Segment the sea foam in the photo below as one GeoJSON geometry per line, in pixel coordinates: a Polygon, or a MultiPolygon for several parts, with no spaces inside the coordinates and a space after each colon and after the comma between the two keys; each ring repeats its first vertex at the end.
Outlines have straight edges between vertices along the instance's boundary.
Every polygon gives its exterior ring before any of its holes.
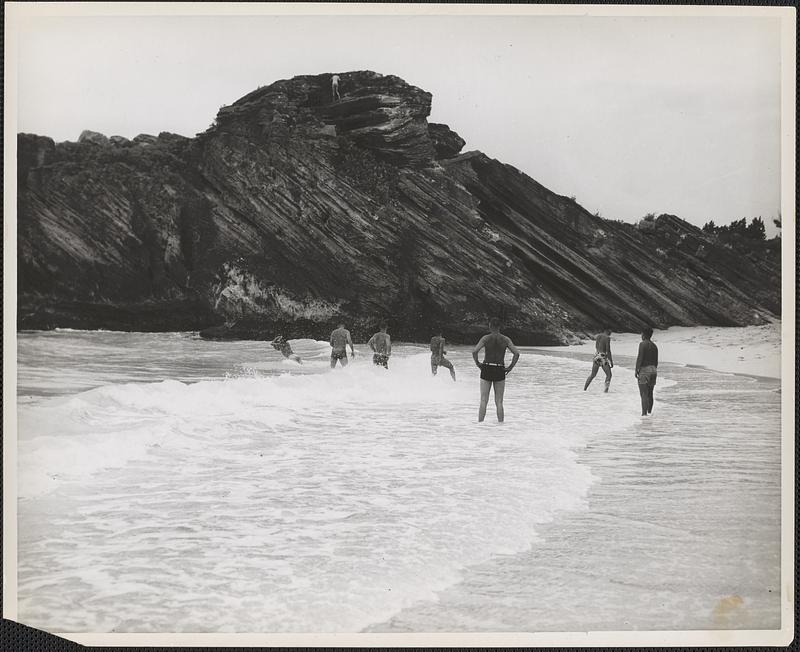
{"type": "Polygon", "coordinates": [[[19,564],[48,563],[54,582],[45,586],[20,580],[20,612],[55,630],[178,631],[355,631],[382,620],[456,582],[465,568],[496,556],[526,549],[535,540],[538,525],[552,520],[561,511],[585,508],[592,470],[577,462],[577,451],[595,436],[607,435],[638,421],[638,397],[631,371],[617,368],[611,394],[604,394],[600,383],[583,393],[586,363],[525,354],[506,382],[506,423],[497,425],[491,401],[486,422],[477,425],[478,373],[466,349],[450,352],[460,379],[454,384],[445,369],[432,378],[428,354],[413,346],[397,347],[387,370],[373,365],[364,350],[344,369],[329,370],[325,342],[294,347],[312,363],[262,371],[244,363],[242,375],[195,382],[118,383],[20,406],[20,518],[32,518],[56,499],[61,507],[51,526],[63,535],[27,548],[19,564]],[[68,605],[88,585],[93,600],[78,612],[68,605]]]}

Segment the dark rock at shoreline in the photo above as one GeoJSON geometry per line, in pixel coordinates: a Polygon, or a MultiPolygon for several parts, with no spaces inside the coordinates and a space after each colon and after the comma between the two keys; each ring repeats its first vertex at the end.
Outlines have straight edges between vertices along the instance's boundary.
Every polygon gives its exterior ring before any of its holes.
{"type": "Polygon", "coordinates": [[[501,315],[508,333],[520,344],[560,344],[605,325],[617,330],[637,330],[643,326],[760,324],[780,313],[780,255],[768,250],[760,257],[742,256],[676,216],[661,215],[645,229],[593,216],[572,200],[555,194],[518,170],[477,152],[459,153],[465,142],[446,125],[427,124],[431,95],[395,77],[364,71],[340,74],[340,102],[330,102],[330,74],[297,77],[260,88],[219,111],[214,124],[194,139],[164,132],[157,137],[140,133],[129,145],[88,135],[76,143],[60,143],[32,134],[18,134],[18,202],[19,328],[75,327],[132,330],[200,330],[205,337],[271,339],[279,329],[288,337],[326,338],[341,319],[361,342],[386,318],[396,340],[426,341],[437,323],[452,342],[471,342],[484,332],[489,315],[501,315]]]}

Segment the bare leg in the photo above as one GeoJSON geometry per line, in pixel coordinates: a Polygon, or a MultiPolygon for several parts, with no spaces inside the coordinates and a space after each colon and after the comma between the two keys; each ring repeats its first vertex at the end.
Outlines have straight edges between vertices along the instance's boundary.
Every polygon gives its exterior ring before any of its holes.
{"type": "Polygon", "coordinates": [[[650,399],[649,398],[649,389],[647,385],[643,384],[638,384],[640,394],[642,410],[642,416],[646,416],[647,414],[650,399]]]}
{"type": "Polygon", "coordinates": [[[330,363],[330,368],[333,369],[336,367],[336,358],[332,357],[331,356],[330,363]]]}
{"type": "Polygon", "coordinates": [[[340,359],[340,363],[342,367],[346,367],[348,363],[348,358],[346,354],[341,358],[340,359]]]}
{"type": "Polygon", "coordinates": [[[608,392],[612,376],[611,369],[609,365],[604,365],[602,367],[606,377],[605,382],[605,387],[604,392],[608,392]]]}
{"type": "Polygon", "coordinates": [[[451,362],[445,358],[443,358],[441,364],[441,366],[448,368],[450,374],[453,381],[455,381],[456,380],[456,376],[454,368],[451,362]]]}
{"type": "Polygon", "coordinates": [[[490,390],[493,382],[482,379],[480,381],[480,401],[478,421],[483,422],[485,418],[489,395],[490,390]]]}
{"type": "Polygon", "coordinates": [[[435,376],[437,375],[438,365],[434,363],[431,363],[431,371],[433,376],[435,376]]]}
{"type": "Polygon", "coordinates": [[[652,385],[648,385],[648,408],[647,410],[648,414],[652,413],[654,401],[653,394],[654,388],[652,385]]]}
{"type": "Polygon", "coordinates": [[[503,400],[504,394],[505,381],[493,381],[494,389],[494,396],[496,407],[498,422],[504,422],[504,417],[503,400]]]}
{"type": "Polygon", "coordinates": [[[584,390],[585,391],[587,390],[589,385],[595,377],[599,369],[599,365],[595,362],[593,364],[590,376],[587,379],[585,383],[584,390]]]}

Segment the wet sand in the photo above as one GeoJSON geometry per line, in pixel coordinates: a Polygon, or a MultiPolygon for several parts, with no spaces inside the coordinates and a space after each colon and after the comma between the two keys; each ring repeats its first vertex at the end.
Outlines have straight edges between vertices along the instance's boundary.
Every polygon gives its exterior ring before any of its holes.
{"type": "MultiPolygon", "coordinates": [[[[366,631],[382,632],[441,631],[570,631],[752,629],[780,628],[780,382],[667,364],[660,366],[660,376],[678,381],[671,387],[656,387],[654,413],[628,429],[592,442],[578,456],[597,478],[589,491],[588,510],[568,513],[541,528],[539,539],[524,553],[496,557],[463,573],[463,581],[439,593],[437,601],[423,602],[366,631]]],[[[612,392],[636,391],[612,382],[612,392]]],[[[589,391],[603,391],[597,378],[589,391]]]]}

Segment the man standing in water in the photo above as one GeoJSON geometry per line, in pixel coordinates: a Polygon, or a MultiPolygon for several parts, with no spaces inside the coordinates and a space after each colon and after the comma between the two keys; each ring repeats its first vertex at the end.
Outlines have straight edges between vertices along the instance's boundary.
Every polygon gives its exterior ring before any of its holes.
{"type": "Polygon", "coordinates": [[[653,391],[656,383],[658,360],[658,348],[651,340],[653,329],[647,326],[642,333],[642,340],[639,345],[638,353],[635,368],[635,375],[638,380],[638,385],[641,399],[642,411],[642,416],[646,416],[652,412],[654,400],[653,391]]]}
{"type": "Polygon", "coordinates": [[[473,350],[472,354],[476,365],[481,369],[481,393],[478,422],[483,422],[485,417],[490,389],[494,388],[494,395],[498,421],[503,423],[504,419],[503,399],[505,382],[505,377],[514,367],[519,359],[520,353],[511,340],[499,332],[501,321],[497,318],[492,318],[489,323],[491,332],[481,338],[473,350]],[[510,350],[513,356],[510,366],[505,368],[504,359],[506,349],[510,350]],[[478,362],[478,352],[485,347],[485,354],[483,363],[478,362]]]}
{"type": "Polygon", "coordinates": [[[431,367],[432,375],[436,376],[439,365],[449,369],[452,380],[456,381],[456,376],[453,365],[448,359],[444,357],[445,352],[445,339],[442,335],[441,329],[437,329],[436,334],[431,340],[430,344],[431,356],[431,367]]]}
{"type": "Polygon", "coordinates": [[[604,391],[608,392],[612,376],[611,369],[613,366],[613,360],[610,347],[611,336],[611,329],[605,328],[603,333],[599,334],[595,339],[596,347],[596,353],[593,362],[591,373],[585,383],[584,390],[585,392],[601,367],[605,375],[605,387],[604,391]]]}
{"type": "Polygon", "coordinates": [[[368,342],[369,346],[374,353],[373,358],[373,363],[378,366],[382,366],[388,369],[388,360],[391,354],[391,341],[390,337],[387,333],[387,325],[385,322],[380,324],[380,331],[372,336],[368,342]]]}
{"type": "Polygon", "coordinates": [[[342,367],[347,366],[348,362],[346,348],[348,344],[351,350],[351,354],[354,358],[354,351],[353,344],[349,330],[345,329],[344,324],[340,323],[337,329],[331,332],[330,341],[330,345],[332,348],[330,360],[330,367],[334,369],[338,360],[342,367]]]}

